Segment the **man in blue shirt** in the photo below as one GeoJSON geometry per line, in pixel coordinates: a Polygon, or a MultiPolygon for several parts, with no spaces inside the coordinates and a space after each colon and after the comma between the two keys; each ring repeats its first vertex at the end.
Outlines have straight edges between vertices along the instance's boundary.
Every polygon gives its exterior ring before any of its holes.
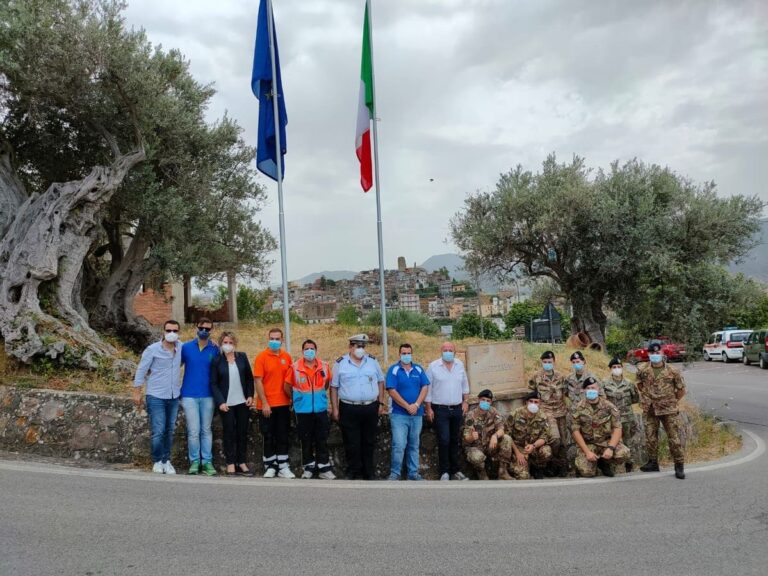
{"type": "Polygon", "coordinates": [[[183,345],[181,351],[181,361],[185,367],[181,392],[181,404],[184,410],[186,421],[189,459],[190,463],[189,474],[199,474],[201,465],[203,473],[209,476],[217,475],[212,462],[212,422],[214,410],[214,403],[211,392],[209,378],[211,362],[219,352],[218,347],[209,339],[214,325],[210,319],[203,317],[197,322],[197,337],[183,345]]]}
{"type": "Polygon", "coordinates": [[[141,407],[142,401],[141,390],[146,381],[146,406],[151,428],[151,449],[154,473],[175,474],[175,470],[170,461],[171,450],[181,391],[180,373],[181,359],[181,345],[178,341],[180,326],[176,320],[169,320],[164,323],[164,339],[148,346],[142,354],[133,383],[133,400],[137,407],[141,407]]]}
{"type": "Polygon", "coordinates": [[[347,478],[373,480],[375,476],[374,461],[374,453],[378,431],[378,417],[386,411],[384,387],[384,375],[377,360],[366,353],[365,348],[369,340],[367,334],[359,334],[349,338],[349,353],[337,359],[334,368],[330,387],[333,419],[338,421],[341,429],[347,463],[347,478]]]}
{"type": "Polygon", "coordinates": [[[423,367],[412,362],[412,345],[405,343],[399,347],[400,361],[389,368],[386,378],[386,389],[392,400],[392,411],[390,415],[392,439],[391,466],[389,480],[399,480],[405,453],[407,448],[407,476],[409,480],[424,480],[419,473],[419,444],[424,412],[423,403],[428,391],[429,381],[423,367]]]}

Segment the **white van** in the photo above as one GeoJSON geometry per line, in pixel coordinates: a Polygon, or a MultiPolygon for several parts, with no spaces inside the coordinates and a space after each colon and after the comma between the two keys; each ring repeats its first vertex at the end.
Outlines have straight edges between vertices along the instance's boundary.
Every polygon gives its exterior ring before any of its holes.
{"type": "Polygon", "coordinates": [[[703,358],[707,361],[718,359],[724,362],[737,361],[741,361],[744,351],[743,344],[753,330],[727,329],[722,331],[714,332],[703,346],[703,358]]]}

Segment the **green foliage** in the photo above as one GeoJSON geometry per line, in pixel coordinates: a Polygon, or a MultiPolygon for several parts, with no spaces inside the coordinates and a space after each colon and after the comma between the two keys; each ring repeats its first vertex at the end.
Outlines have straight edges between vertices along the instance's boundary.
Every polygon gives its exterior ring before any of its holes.
{"type": "Polygon", "coordinates": [[[338,310],[337,315],[337,322],[342,325],[355,326],[359,324],[358,319],[358,312],[356,308],[351,305],[347,305],[338,310]]]}
{"type": "MultiPolygon", "coordinates": [[[[387,312],[387,323],[388,327],[399,332],[408,331],[413,331],[428,335],[433,335],[439,333],[439,327],[432,319],[425,315],[417,312],[402,310],[391,310],[387,312]]],[[[365,317],[364,324],[372,326],[381,325],[381,315],[380,311],[373,311],[365,317]]]]}
{"type": "MultiPolygon", "coordinates": [[[[466,198],[464,209],[451,220],[453,241],[466,253],[469,266],[482,271],[504,275],[521,272],[528,278],[549,278],[573,305],[575,327],[602,338],[607,321],[603,308],[606,304],[628,317],[646,294],[658,299],[660,285],[666,293],[677,292],[680,296],[673,312],[686,315],[690,309],[677,307],[683,302],[702,311],[710,306],[707,295],[698,288],[702,282],[709,284],[711,266],[727,263],[750,249],[764,203],[759,198],[736,195],[718,198],[713,183],[698,185],[668,169],[634,160],[621,165],[613,162],[609,170],[592,172],[578,156],[566,164],[559,164],[551,154],[536,175],[519,167],[501,176],[494,191],[477,193],[466,198]]],[[[701,327],[698,320],[689,325],[680,317],[679,333],[698,338],[701,327]]]]}
{"type": "Polygon", "coordinates": [[[608,354],[612,356],[617,356],[623,359],[629,350],[635,348],[643,339],[641,335],[634,329],[622,323],[617,323],[608,325],[605,343],[605,349],[608,354]]]}
{"type": "MultiPolygon", "coordinates": [[[[282,310],[272,310],[263,312],[257,316],[254,320],[263,324],[271,324],[281,326],[283,322],[283,314],[282,310]]],[[[306,321],[295,312],[292,309],[289,313],[290,322],[301,325],[305,325],[306,321]]]]}
{"type": "Polygon", "coordinates": [[[259,290],[243,284],[239,284],[237,292],[237,296],[238,318],[242,320],[257,320],[264,312],[264,308],[269,296],[269,290],[259,290]]]}
{"type": "Polygon", "coordinates": [[[753,329],[768,327],[768,293],[765,292],[766,286],[761,286],[762,293],[753,295],[754,297],[745,299],[741,307],[735,307],[732,313],[733,325],[737,325],[741,327],[753,329]]]}
{"type": "Polygon", "coordinates": [[[479,315],[475,314],[464,314],[453,324],[453,338],[460,339],[474,337],[480,338],[481,337],[487,340],[499,340],[503,338],[503,334],[495,323],[485,317],[481,319],[479,315]]]}
{"type": "Polygon", "coordinates": [[[531,301],[525,301],[512,304],[509,309],[508,313],[504,316],[504,320],[506,327],[506,336],[510,338],[515,327],[523,325],[529,325],[531,320],[540,316],[543,310],[543,306],[531,301]]]}

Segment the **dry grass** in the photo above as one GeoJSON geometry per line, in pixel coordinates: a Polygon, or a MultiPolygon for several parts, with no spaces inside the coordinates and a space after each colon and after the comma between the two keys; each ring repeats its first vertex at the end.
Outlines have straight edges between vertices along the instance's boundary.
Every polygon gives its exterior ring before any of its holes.
{"type": "MultiPolygon", "coordinates": [[[[702,413],[699,408],[683,400],[681,408],[691,420],[691,424],[696,434],[695,441],[689,442],[685,451],[686,462],[699,462],[716,460],[740,450],[743,444],[741,436],[737,434],[731,426],[718,421],[715,417],[702,413]]],[[[664,465],[671,465],[672,461],[669,452],[667,440],[665,435],[661,435],[659,458],[664,465]]]]}

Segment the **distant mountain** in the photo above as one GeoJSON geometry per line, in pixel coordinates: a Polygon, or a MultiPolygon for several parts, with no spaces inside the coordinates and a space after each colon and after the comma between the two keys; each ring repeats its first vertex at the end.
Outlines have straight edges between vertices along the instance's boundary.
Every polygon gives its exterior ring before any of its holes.
{"type": "Polygon", "coordinates": [[[312,273],[296,280],[295,281],[301,286],[312,283],[319,278],[323,276],[327,279],[335,281],[342,280],[352,280],[358,272],[345,270],[337,270],[335,271],[324,271],[316,273],[312,273]]]}
{"type": "Polygon", "coordinates": [[[730,271],[736,273],[742,273],[746,276],[751,277],[762,282],[768,282],[768,219],[762,221],[760,229],[756,234],[755,238],[758,243],[744,258],[742,262],[736,263],[732,263],[729,267],[730,271]]]}

